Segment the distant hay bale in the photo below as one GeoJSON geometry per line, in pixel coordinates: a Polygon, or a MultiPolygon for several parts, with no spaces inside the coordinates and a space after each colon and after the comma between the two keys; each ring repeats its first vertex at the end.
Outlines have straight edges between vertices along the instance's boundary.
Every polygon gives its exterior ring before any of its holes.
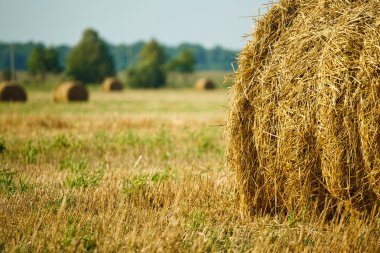
{"type": "Polygon", "coordinates": [[[251,212],[267,212],[271,213],[297,211],[301,210],[333,213],[339,205],[354,211],[366,211],[379,204],[380,192],[380,1],[282,0],[273,6],[258,23],[252,40],[248,42],[239,57],[239,65],[229,107],[229,116],[227,120],[227,143],[226,154],[228,167],[235,172],[244,210],[251,212]]]}
{"type": "Polygon", "coordinates": [[[201,78],[197,80],[195,84],[195,88],[198,90],[208,90],[215,89],[215,85],[214,82],[206,78],[201,78]]]}
{"type": "Polygon", "coordinates": [[[0,101],[8,101],[21,102],[25,102],[27,99],[27,95],[23,87],[16,83],[7,81],[0,84],[0,101]]]}
{"type": "Polygon", "coordinates": [[[102,86],[103,91],[107,92],[112,91],[119,91],[123,90],[123,86],[121,82],[116,78],[112,77],[111,77],[104,79],[102,86]]]}
{"type": "Polygon", "coordinates": [[[87,101],[89,96],[86,87],[81,84],[81,82],[75,81],[69,81],[71,82],[67,82],[60,85],[55,89],[53,97],[55,102],[62,102],[81,101],[87,101]]]}

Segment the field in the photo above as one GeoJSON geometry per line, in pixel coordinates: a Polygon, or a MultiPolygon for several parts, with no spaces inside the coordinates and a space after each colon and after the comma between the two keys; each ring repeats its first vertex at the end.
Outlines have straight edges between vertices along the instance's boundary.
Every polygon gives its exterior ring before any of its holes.
{"type": "Polygon", "coordinates": [[[365,221],[355,216],[346,216],[328,221],[323,217],[298,214],[244,217],[239,210],[239,197],[236,192],[234,178],[224,165],[224,125],[228,95],[227,91],[222,89],[210,92],[199,92],[191,90],[165,90],[151,91],[127,90],[119,94],[104,94],[97,89],[93,89],[88,103],[54,104],[48,91],[35,89],[29,92],[29,101],[25,104],[0,104],[0,252],[72,252],[77,251],[120,252],[247,252],[309,251],[330,252],[380,252],[380,222],[376,213],[371,221],[365,221]]]}

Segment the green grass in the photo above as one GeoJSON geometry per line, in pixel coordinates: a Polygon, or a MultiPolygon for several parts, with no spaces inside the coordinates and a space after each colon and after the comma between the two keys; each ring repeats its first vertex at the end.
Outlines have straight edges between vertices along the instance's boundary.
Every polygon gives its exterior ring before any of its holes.
{"type": "Polygon", "coordinates": [[[18,176],[16,172],[11,170],[5,169],[1,169],[0,172],[0,193],[7,194],[13,194],[18,193],[22,194],[25,193],[33,188],[33,186],[29,181],[28,179],[24,179],[18,176]]]}

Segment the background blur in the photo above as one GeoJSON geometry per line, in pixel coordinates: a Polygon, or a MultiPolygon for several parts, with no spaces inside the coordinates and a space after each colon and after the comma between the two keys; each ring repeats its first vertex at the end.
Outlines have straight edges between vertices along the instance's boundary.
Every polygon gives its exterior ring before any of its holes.
{"type": "MultiPolygon", "coordinates": [[[[237,52],[241,49],[245,42],[244,36],[252,31],[253,17],[266,11],[264,4],[270,0],[250,1],[246,0],[236,1],[207,1],[195,0],[190,2],[171,0],[156,1],[152,0],[132,1],[113,0],[107,1],[94,0],[66,1],[37,0],[33,1],[23,0],[0,0],[0,70],[8,70],[10,66],[10,45],[15,44],[15,67],[17,71],[27,71],[31,51],[37,47],[54,49],[58,59],[57,73],[67,73],[67,58],[71,51],[83,37],[83,32],[87,29],[94,31],[107,46],[113,62],[114,69],[124,81],[124,71],[138,63],[141,50],[148,41],[155,39],[163,49],[165,57],[165,63],[169,63],[185,50],[191,51],[195,63],[193,67],[194,71],[220,71],[228,72],[232,71],[231,63],[235,60],[237,52]]],[[[20,73],[18,79],[25,77],[20,73]]]]}
{"type": "Polygon", "coordinates": [[[62,1],[40,0],[0,0],[0,40],[17,42],[37,41],[56,46],[63,44],[72,46],[79,40],[81,32],[86,28],[91,27],[98,31],[110,44],[134,43],[138,41],[144,41],[154,37],[170,47],[184,42],[199,43],[208,48],[218,45],[230,49],[239,49],[243,44],[241,36],[251,31],[251,16],[256,15],[260,7],[270,0],[259,0],[252,1],[246,0],[230,1],[224,0],[220,1],[214,0],[203,1],[199,0],[188,1],[174,0],[163,0],[159,1],[151,0],[132,1],[128,0],[112,0],[108,1],[96,0],[83,0],[79,1],[71,0],[62,1]]]}

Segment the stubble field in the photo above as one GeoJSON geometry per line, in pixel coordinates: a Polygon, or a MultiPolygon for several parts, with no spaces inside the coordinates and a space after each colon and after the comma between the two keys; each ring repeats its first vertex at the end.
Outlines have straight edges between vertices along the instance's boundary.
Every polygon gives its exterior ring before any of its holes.
{"type": "Polygon", "coordinates": [[[355,216],[346,216],[339,219],[327,220],[316,215],[289,214],[285,215],[244,217],[239,211],[239,197],[236,192],[234,178],[224,165],[224,125],[228,95],[226,90],[199,92],[191,90],[168,90],[150,91],[128,90],[118,94],[105,94],[97,89],[93,89],[88,103],[54,104],[48,91],[30,91],[27,104],[0,104],[0,252],[94,252],[230,252],[309,251],[332,252],[375,252],[380,250],[380,222],[376,213],[369,222],[355,216]]]}

